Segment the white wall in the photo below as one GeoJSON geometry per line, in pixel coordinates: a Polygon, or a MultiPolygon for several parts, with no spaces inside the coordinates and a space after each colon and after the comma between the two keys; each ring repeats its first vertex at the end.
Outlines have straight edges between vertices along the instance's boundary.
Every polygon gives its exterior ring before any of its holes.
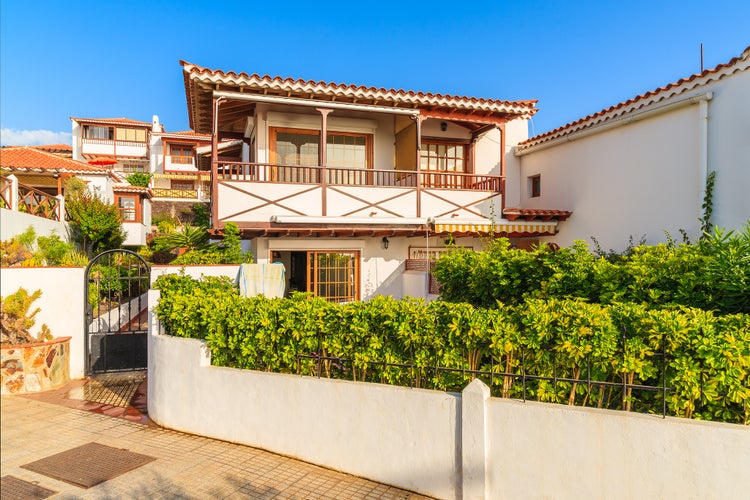
{"type": "Polygon", "coordinates": [[[174,429],[258,447],[364,477],[443,498],[456,498],[458,450],[455,443],[458,397],[448,393],[390,386],[213,367],[201,341],[158,335],[149,335],[149,417],[160,425],[174,429]]]}
{"type": "Polygon", "coordinates": [[[31,330],[31,334],[38,335],[42,324],[46,324],[54,337],[70,336],[70,375],[72,379],[84,378],[84,277],[85,269],[77,267],[41,267],[37,268],[1,268],[0,273],[0,294],[4,297],[15,292],[21,287],[32,293],[39,289],[43,291],[41,297],[32,304],[32,308],[41,308],[35,318],[36,324],[31,330]]]}
{"type": "Polygon", "coordinates": [[[711,498],[716,499],[747,498],[750,487],[750,432],[747,426],[724,424],[639,414],[490,398],[487,402],[488,483],[487,498],[545,498],[568,499],[591,498],[624,499],[655,498],[711,498]]]}
{"type": "Polygon", "coordinates": [[[718,82],[711,86],[710,90],[714,92],[714,97],[709,104],[708,146],[709,162],[708,168],[717,172],[714,200],[714,210],[713,221],[715,225],[730,229],[741,229],[750,218],[750,197],[747,192],[750,187],[750,71],[746,70],[718,82]]]}
{"type": "Polygon", "coordinates": [[[12,238],[22,233],[27,230],[29,226],[33,226],[37,236],[49,236],[54,233],[60,237],[63,241],[69,241],[69,227],[67,223],[55,221],[22,212],[15,212],[4,208],[0,208],[0,240],[4,241],[12,238]]]}
{"type": "Polygon", "coordinates": [[[559,233],[553,240],[564,247],[576,240],[588,240],[593,235],[605,249],[624,249],[631,234],[637,242],[644,233],[649,244],[664,241],[664,230],[679,239],[679,229],[683,228],[692,236],[698,236],[700,211],[699,165],[697,159],[699,147],[699,106],[693,105],[668,113],[521,156],[521,168],[517,186],[522,208],[572,210],[572,217],[558,225],[559,233]],[[541,175],[541,196],[531,199],[527,184],[528,177],[541,175]]]}
{"type": "MultiPolygon", "coordinates": [[[[477,379],[466,387],[461,394],[210,366],[210,354],[202,341],[159,335],[159,320],[150,312],[148,394],[149,417],[160,425],[182,431],[250,445],[440,498],[556,498],[561,499],[596,498],[629,499],[652,498],[744,498],[750,489],[750,433],[747,426],[715,423],[604,410],[489,398],[489,388],[477,379]]],[[[149,292],[149,312],[158,302],[159,291],[149,292]]]]}
{"type": "MultiPolygon", "coordinates": [[[[665,241],[664,230],[679,240],[679,229],[685,229],[693,240],[699,236],[706,171],[701,158],[702,129],[701,104],[692,104],[583,137],[570,136],[571,142],[563,140],[543,149],[522,153],[520,175],[513,188],[521,193],[520,203],[523,208],[538,208],[572,210],[572,217],[559,225],[560,233],[552,240],[567,246],[577,239],[597,238],[604,248],[622,250],[631,234],[637,242],[644,233],[649,244],[665,241]],[[541,174],[541,197],[529,199],[526,185],[528,176],[541,174]]],[[[635,110],[639,114],[690,96],[712,92],[712,97],[707,102],[707,170],[717,172],[714,200],[713,224],[728,229],[742,229],[750,217],[750,197],[746,195],[750,180],[750,73],[747,62],[737,63],[737,70],[716,81],[698,84],[659,103],[635,110]]],[[[630,115],[626,114],[621,123],[627,123],[630,115]]]]}

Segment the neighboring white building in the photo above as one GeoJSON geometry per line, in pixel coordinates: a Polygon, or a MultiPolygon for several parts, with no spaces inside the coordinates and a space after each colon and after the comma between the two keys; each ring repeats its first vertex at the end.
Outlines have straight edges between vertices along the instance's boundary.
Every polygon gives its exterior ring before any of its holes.
{"type": "Polygon", "coordinates": [[[123,228],[127,232],[123,246],[138,246],[146,244],[146,235],[150,229],[151,211],[149,190],[125,184],[114,170],[71,159],[56,153],[49,152],[51,146],[24,147],[7,147],[0,149],[0,163],[3,173],[1,188],[3,218],[2,239],[8,239],[22,232],[30,225],[34,225],[40,235],[44,232],[40,228],[51,227],[62,237],[67,237],[67,230],[61,231],[65,226],[64,191],[64,180],[68,177],[75,176],[86,182],[88,188],[107,202],[116,204],[120,210],[123,228]],[[53,220],[58,225],[53,225],[40,219],[53,220]],[[51,206],[55,210],[46,210],[51,206]]]}
{"type": "Polygon", "coordinates": [[[190,126],[198,133],[213,136],[211,164],[212,231],[220,234],[226,222],[236,223],[252,247],[258,263],[283,262],[287,270],[287,290],[303,290],[338,301],[366,299],[378,294],[429,296],[430,286],[426,271],[429,257],[445,249],[446,240],[455,239],[457,245],[480,249],[485,237],[508,236],[521,246],[543,235],[554,235],[569,212],[547,209],[518,212],[519,193],[506,192],[506,166],[512,147],[527,137],[527,120],[536,112],[535,101],[508,101],[463,97],[223,72],[183,62],[190,126]],[[232,159],[221,157],[222,141],[242,141],[242,158],[232,159]]]}
{"type": "Polygon", "coordinates": [[[636,242],[644,235],[649,244],[665,241],[665,231],[679,241],[681,228],[693,239],[698,238],[707,174],[716,171],[712,224],[728,229],[742,229],[750,217],[750,94],[750,47],[739,56],[726,63],[651,91],[521,143],[515,153],[519,160],[515,183],[508,191],[521,193],[519,207],[532,209],[550,206],[571,211],[572,215],[554,238],[546,238],[566,247],[575,240],[597,239],[604,249],[624,249],[631,234],[636,242]]]}

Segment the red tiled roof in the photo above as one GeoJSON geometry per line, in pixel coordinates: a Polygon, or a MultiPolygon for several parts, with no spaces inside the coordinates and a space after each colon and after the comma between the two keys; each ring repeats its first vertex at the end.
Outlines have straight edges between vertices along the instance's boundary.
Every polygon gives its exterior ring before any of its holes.
{"type": "Polygon", "coordinates": [[[705,85],[710,82],[719,80],[738,71],[743,71],[750,68],[750,46],[748,46],[741,55],[732,59],[726,63],[682,79],[637,96],[633,98],[547,132],[530,138],[518,145],[519,151],[549,141],[621,116],[627,113],[690,91],[705,85]]]}
{"type": "Polygon", "coordinates": [[[127,118],[80,118],[72,117],[69,119],[82,123],[108,124],[115,125],[131,125],[143,127],[151,127],[153,123],[147,122],[139,121],[127,118]]]}
{"type": "Polygon", "coordinates": [[[130,193],[145,194],[151,197],[151,192],[149,188],[141,186],[136,186],[129,184],[115,184],[113,187],[113,191],[117,193],[123,193],[121,192],[130,193]]]}
{"type": "Polygon", "coordinates": [[[542,220],[546,221],[551,220],[565,221],[572,213],[571,211],[561,210],[538,209],[505,208],[503,211],[503,216],[508,220],[513,221],[521,218],[527,220],[542,220]]]}
{"type": "Polygon", "coordinates": [[[69,144],[48,144],[46,145],[40,145],[32,146],[33,148],[45,151],[56,153],[72,153],[72,146],[69,144]]]}
{"type": "Polygon", "coordinates": [[[447,110],[466,113],[478,113],[477,120],[482,113],[516,117],[529,117],[535,114],[537,100],[524,100],[512,101],[410,91],[402,89],[389,89],[331,82],[296,79],[286,77],[230,72],[220,70],[213,70],[180,60],[185,80],[186,94],[191,127],[196,128],[193,105],[198,97],[190,93],[199,91],[191,83],[206,85],[213,87],[222,86],[226,88],[238,87],[245,91],[268,92],[272,95],[295,96],[324,101],[352,102],[417,110],[421,108],[447,110]]]}
{"type": "Polygon", "coordinates": [[[41,172],[61,172],[91,174],[99,174],[106,175],[110,173],[108,169],[95,166],[67,158],[29,146],[21,146],[19,147],[7,147],[0,149],[0,167],[18,171],[41,172]]]}

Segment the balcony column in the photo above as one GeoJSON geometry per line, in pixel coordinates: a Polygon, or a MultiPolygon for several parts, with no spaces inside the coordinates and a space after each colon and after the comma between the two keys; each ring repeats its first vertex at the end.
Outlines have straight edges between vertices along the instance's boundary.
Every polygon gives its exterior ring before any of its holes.
{"type": "Polygon", "coordinates": [[[422,176],[420,164],[421,164],[421,123],[427,118],[415,113],[414,115],[410,115],[410,118],[415,121],[416,131],[415,169],[417,174],[416,197],[416,216],[421,218],[422,176]]]}
{"type": "Polygon", "coordinates": [[[220,102],[225,98],[220,97],[218,98],[213,98],[213,112],[212,146],[211,167],[211,198],[210,202],[211,212],[211,227],[215,229],[219,229],[218,218],[218,114],[220,102]]]}
{"type": "Polygon", "coordinates": [[[327,183],[327,115],[334,110],[323,108],[315,108],[321,115],[321,126],[319,152],[319,164],[321,168],[321,172],[322,212],[323,217],[327,215],[327,196],[326,198],[327,183]]]}

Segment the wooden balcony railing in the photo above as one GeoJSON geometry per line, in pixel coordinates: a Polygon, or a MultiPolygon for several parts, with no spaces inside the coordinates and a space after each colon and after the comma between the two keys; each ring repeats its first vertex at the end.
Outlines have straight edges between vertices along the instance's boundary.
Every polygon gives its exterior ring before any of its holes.
{"type": "Polygon", "coordinates": [[[12,192],[13,184],[10,179],[9,179],[4,176],[0,177],[0,208],[5,208],[10,209],[12,205],[12,192]]]}
{"type": "Polygon", "coordinates": [[[2,175],[0,185],[0,203],[2,207],[13,210],[14,208],[18,211],[60,222],[64,222],[67,218],[65,213],[64,204],[61,199],[29,186],[20,183],[2,175]],[[18,204],[14,207],[14,193],[18,204]],[[13,194],[14,185],[16,190],[13,194]]]}
{"type": "Polygon", "coordinates": [[[323,179],[329,185],[373,186],[386,187],[416,187],[421,184],[423,188],[440,189],[453,189],[500,192],[502,178],[498,176],[445,172],[361,169],[334,167],[276,165],[261,163],[219,162],[218,167],[218,175],[220,180],[252,181],[257,182],[322,184],[323,179]]]}
{"type": "Polygon", "coordinates": [[[195,200],[199,199],[199,191],[195,189],[176,189],[156,188],[152,188],[152,196],[155,198],[165,198],[186,199],[195,200]]]}

